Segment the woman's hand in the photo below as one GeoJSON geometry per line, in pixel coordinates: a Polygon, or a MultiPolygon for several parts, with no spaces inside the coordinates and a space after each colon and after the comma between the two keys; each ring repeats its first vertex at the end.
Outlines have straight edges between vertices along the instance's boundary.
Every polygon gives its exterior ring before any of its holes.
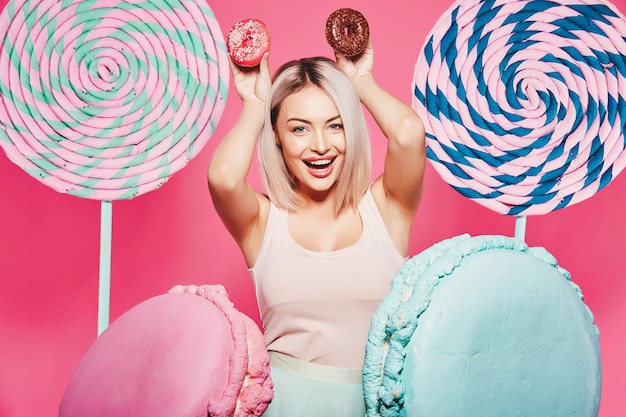
{"type": "Polygon", "coordinates": [[[237,92],[242,101],[256,101],[265,104],[271,84],[271,77],[269,67],[269,52],[266,52],[263,56],[259,65],[251,68],[240,67],[231,60],[229,60],[233,77],[233,81],[237,92]]]}
{"type": "Polygon", "coordinates": [[[364,78],[368,78],[372,76],[372,72],[374,56],[371,38],[370,36],[365,50],[360,54],[355,57],[350,58],[336,51],[335,54],[337,64],[353,83],[354,85],[360,80],[364,78]]]}

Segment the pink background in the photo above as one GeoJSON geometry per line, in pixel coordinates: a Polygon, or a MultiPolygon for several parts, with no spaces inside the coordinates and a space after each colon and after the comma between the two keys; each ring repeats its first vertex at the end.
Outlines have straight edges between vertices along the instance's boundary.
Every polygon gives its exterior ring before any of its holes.
{"type": "MultiPolygon", "coordinates": [[[[55,416],[65,387],[80,359],[96,337],[100,202],[55,193],[0,155],[0,416],[55,416]]],[[[112,283],[111,320],[145,299],[163,293],[176,284],[224,284],[237,307],[255,319],[259,318],[250,279],[241,255],[215,214],[206,185],[206,168],[215,145],[233,123],[240,107],[232,83],[226,110],[214,136],[202,153],[160,189],[133,200],[113,202],[112,283]]],[[[592,199],[549,215],[529,218],[526,239],[530,246],[545,246],[580,286],[600,328],[603,369],[603,388],[600,417],[623,415],[626,408],[626,360],[623,353],[626,340],[626,255],[626,222],[622,216],[626,209],[626,175],[622,175],[592,199]]],[[[239,19],[254,17],[264,20],[271,29],[273,40],[272,69],[289,59],[305,56],[332,54],[322,32],[327,15],[341,6],[360,9],[370,21],[376,55],[375,74],[381,84],[403,100],[410,104],[412,71],[425,36],[452,1],[431,1],[397,0],[390,2],[261,0],[217,1],[210,2],[224,33],[239,19]]],[[[456,194],[428,165],[424,198],[415,223],[411,249],[412,256],[441,240],[461,233],[513,235],[515,219],[498,215],[456,194]]],[[[385,140],[373,128],[374,172],[380,173],[385,140]]],[[[256,164],[251,177],[254,184],[260,184],[256,164]]],[[[621,10],[626,10],[626,0],[614,1],[621,10]]]]}

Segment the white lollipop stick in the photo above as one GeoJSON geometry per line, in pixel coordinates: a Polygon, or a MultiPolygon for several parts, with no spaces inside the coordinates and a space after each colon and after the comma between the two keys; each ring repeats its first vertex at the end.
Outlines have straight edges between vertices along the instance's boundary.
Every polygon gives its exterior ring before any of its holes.
{"type": "Polygon", "coordinates": [[[526,224],[527,217],[525,216],[518,216],[516,217],[515,228],[515,233],[514,237],[518,239],[523,241],[525,240],[526,224]]]}
{"type": "Polygon", "coordinates": [[[108,326],[109,322],[110,300],[110,279],[111,257],[112,223],[112,202],[108,201],[101,201],[101,208],[100,250],[99,280],[98,305],[98,337],[108,326]]]}

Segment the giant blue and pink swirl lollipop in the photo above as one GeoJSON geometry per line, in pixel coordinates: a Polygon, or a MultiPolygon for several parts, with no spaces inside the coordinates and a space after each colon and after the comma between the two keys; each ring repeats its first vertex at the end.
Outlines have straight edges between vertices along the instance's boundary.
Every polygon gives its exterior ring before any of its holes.
{"type": "Polygon", "coordinates": [[[614,5],[602,0],[529,1],[525,0],[456,1],[440,18],[428,36],[415,68],[413,107],[424,120],[427,132],[428,158],[444,180],[463,195],[499,213],[510,215],[540,215],[583,201],[607,185],[626,165],[624,126],[626,122],[626,22],[614,5]]]}
{"type": "Polygon", "coordinates": [[[144,1],[94,0],[68,1],[46,0],[13,0],[7,5],[0,18],[3,37],[0,47],[0,143],[11,160],[31,175],[57,191],[81,197],[107,201],[131,198],[158,188],[197,155],[213,133],[223,111],[228,90],[229,68],[223,36],[211,10],[203,1],[181,0],[144,1]]]}

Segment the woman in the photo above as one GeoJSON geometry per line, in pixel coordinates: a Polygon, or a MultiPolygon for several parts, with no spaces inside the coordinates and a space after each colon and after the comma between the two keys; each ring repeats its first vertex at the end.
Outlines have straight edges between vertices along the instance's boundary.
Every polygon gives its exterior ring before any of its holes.
{"type": "Polygon", "coordinates": [[[267,52],[257,68],[250,70],[231,65],[235,87],[243,103],[240,117],[215,151],[208,172],[209,187],[216,210],[240,248],[253,277],[265,333],[275,391],[275,396],[265,416],[363,416],[365,412],[361,383],[364,348],[372,314],[390,289],[389,284],[408,256],[409,235],[421,197],[425,157],[424,128],[420,119],[412,109],[382,89],[372,77],[373,49],[370,41],[365,52],[353,59],[337,53],[336,63],[324,58],[309,58],[287,63],[270,79],[267,52]],[[383,173],[371,183],[369,138],[361,103],[368,109],[388,141],[383,173]],[[266,194],[254,190],[246,180],[259,136],[259,156],[266,194]]]}

